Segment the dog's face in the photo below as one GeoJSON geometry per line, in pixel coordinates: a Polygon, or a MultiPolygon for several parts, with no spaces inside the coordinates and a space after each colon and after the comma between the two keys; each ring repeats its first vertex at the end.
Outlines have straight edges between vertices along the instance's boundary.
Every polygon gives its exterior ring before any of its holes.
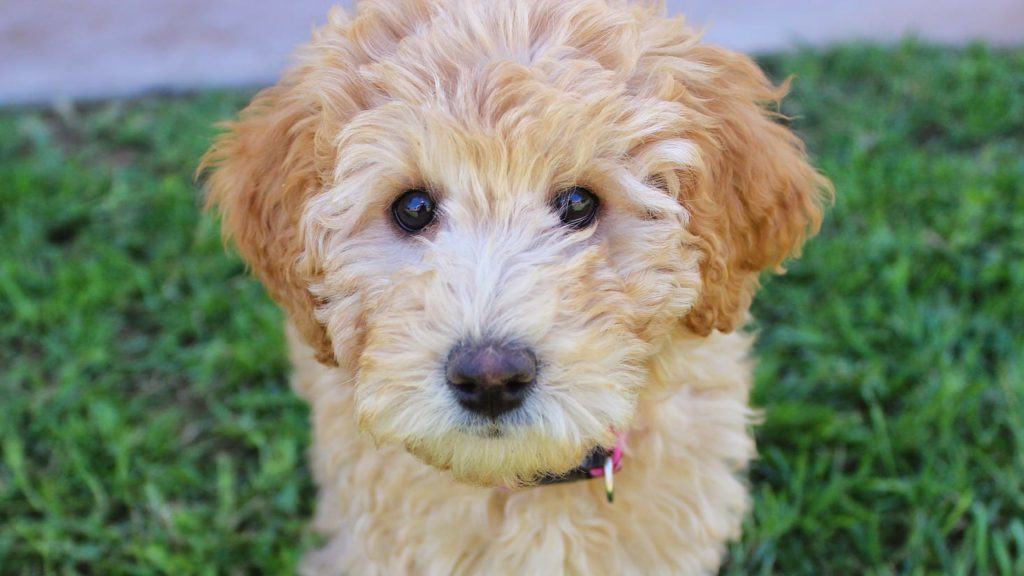
{"type": "Polygon", "coordinates": [[[698,44],[689,31],[644,9],[552,0],[548,2],[367,2],[353,23],[334,13],[296,68],[280,85],[261,94],[212,151],[211,201],[220,204],[228,234],[325,363],[338,364],[354,390],[359,424],[380,442],[401,444],[423,460],[473,484],[512,485],[571,470],[593,447],[611,445],[615,431],[628,428],[651,365],[672,334],[731,330],[746,312],[760,269],[776,266],[818,225],[824,180],[807,164],[798,139],[768,118],[758,103],[780,96],[747,58],[698,44]]]}
{"type": "Polygon", "coordinates": [[[683,209],[652,181],[644,165],[685,165],[696,160],[695,150],[683,140],[643,141],[672,115],[666,106],[623,99],[605,82],[590,81],[591,69],[554,90],[519,63],[499,62],[456,81],[467,96],[441,106],[419,94],[369,109],[347,125],[338,142],[340,166],[330,187],[305,207],[306,257],[319,268],[319,280],[311,286],[336,357],[354,363],[358,415],[362,426],[380,441],[399,442],[428,462],[479,483],[516,483],[542,472],[562,472],[578,464],[587,450],[614,442],[611,430],[626,428],[653,349],[697,300],[700,278],[697,251],[687,247],[683,209]],[[508,98],[517,99],[516,107],[504,108],[508,98]]]}

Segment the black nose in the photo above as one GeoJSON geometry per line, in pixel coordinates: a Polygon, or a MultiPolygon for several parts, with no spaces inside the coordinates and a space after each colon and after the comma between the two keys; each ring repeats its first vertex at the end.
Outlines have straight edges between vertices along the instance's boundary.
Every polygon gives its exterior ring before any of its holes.
{"type": "Polygon", "coordinates": [[[528,348],[486,343],[461,345],[452,350],[449,355],[446,370],[447,382],[459,402],[464,408],[478,414],[494,418],[517,408],[522,404],[536,378],[537,365],[535,356],[528,348]]]}

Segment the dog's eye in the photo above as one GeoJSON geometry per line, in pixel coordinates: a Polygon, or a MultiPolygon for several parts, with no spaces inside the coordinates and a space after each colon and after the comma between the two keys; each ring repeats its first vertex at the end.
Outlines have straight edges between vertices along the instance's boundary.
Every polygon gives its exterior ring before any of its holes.
{"type": "Polygon", "coordinates": [[[391,208],[394,220],[405,232],[414,233],[419,232],[432,222],[435,216],[435,202],[428,192],[422,189],[411,189],[402,194],[393,204],[391,208]]]}
{"type": "Polygon", "coordinates": [[[554,207],[564,225],[576,229],[581,229],[593,224],[599,207],[599,201],[596,195],[588,189],[581,187],[572,187],[561,192],[554,198],[554,207]]]}

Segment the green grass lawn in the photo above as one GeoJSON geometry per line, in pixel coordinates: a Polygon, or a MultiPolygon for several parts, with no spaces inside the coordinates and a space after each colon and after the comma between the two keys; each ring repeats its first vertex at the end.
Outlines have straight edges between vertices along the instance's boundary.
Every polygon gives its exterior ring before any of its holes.
{"type": "MultiPolygon", "coordinates": [[[[762,455],[750,473],[756,503],[742,541],[732,546],[725,574],[1024,574],[1024,158],[1024,50],[1004,52],[978,46],[952,51],[909,43],[897,48],[849,47],[763,59],[775,78],[797,74],[793,96],[784,108],[839,192],[823,231],[785,277],[769,279],[755,306],[760,336],[756,402],[767,409],[767,422],[756,430],[762,455]]],[[[306,409],[289,393],[279,313],[236,258],[224,253],[213,221],[200,215],[192,171],[214,132],[211,124],[238,111],[247,94],[211,93],[100,104],[64,112],[36,109],[0,111],[0,574],[287,573],[314,539],[304,529],[314,499],[304,457],[309,438],[306,409]]]]}

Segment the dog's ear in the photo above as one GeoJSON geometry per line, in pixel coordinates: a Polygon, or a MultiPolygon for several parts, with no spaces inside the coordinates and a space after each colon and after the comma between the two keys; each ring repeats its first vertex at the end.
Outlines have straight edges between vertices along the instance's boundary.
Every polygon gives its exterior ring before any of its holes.
{"type": "Polygon", "coordinates": [[[303,250],[300,221],[306,203],[320,189],[321,183],[316,164],[316,135],[319,122],[316,107],[287,85],[283,84],[265,90],[257,95],[236,121],[226,124],[226,129],[203,158],[199,170],[208,174],[207,208],[217,208],[222,218],[222,227],[225,238],[230,240],[275,301],[284,308],[290,320],[316,352],[317,359],[325,364],[336,365],[330,339],[323,326],[315,317],[316,302],[308,289],[310,272],[298,266],[303,250]]]}
{"type": "Polygon", "coordinates": [[[777,104],[786,92],[786,86],[777,89],[754,62],[746,56],[716,47],[697,45],[691,55],[699,64],[699,73],[674,73],[673,98],[694,114],[695,129],[686,136],[699,146],[702,166],[679,175],[681,201],[689,213],[689,231],[702,255],[702,291],[698,301],[683,321],[696,334],[707,335],[714,329],[729,331],[742,325],[763,269],[782,271],[781,264],[788,256],[799,254],[802,243],[820,229],[824,205],[832,195],[831,183],[810,165],[801,140],[790,130],[776,121],[781,117],[765,106],[777,104]]]}

